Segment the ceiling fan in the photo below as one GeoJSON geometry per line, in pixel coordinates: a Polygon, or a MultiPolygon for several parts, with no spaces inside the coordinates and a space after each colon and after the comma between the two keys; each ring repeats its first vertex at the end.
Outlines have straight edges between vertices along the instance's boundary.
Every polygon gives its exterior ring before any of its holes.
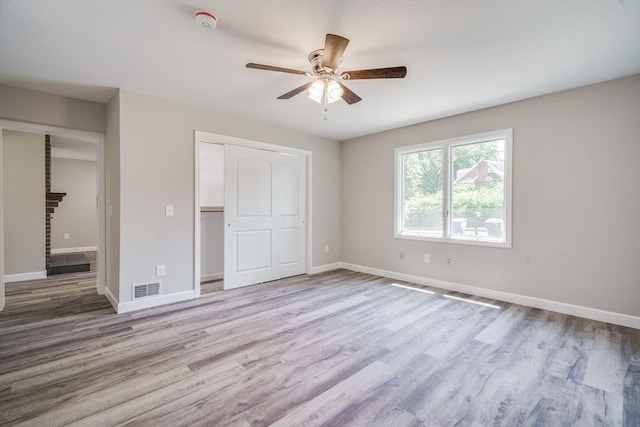
{"type": "Polygon", "coordinates": [[[312,71],[310,72],[261,64],[251,63],[246,64],[246,68],[288,73],[308,76],[313,78],[313,80],[278,97],[277,99],[288,99],[306,90],[308,91],[309,98],[323,105],[325,113],[329,103],[342,99],[349,104],[353,104],[363,100],[341,82],[345,80],[402,78],[406,77],[406,67],[402,66],[338,72],[337,70],[342,60],[342,56],[350,40],[335,34],[326,34],[324,49],[313,50],[308,57],[312,71]]]}

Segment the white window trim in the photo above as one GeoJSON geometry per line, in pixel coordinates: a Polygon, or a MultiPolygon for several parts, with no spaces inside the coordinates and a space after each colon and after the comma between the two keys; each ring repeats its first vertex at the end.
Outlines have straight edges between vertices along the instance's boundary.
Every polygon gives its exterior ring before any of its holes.
{"type": "Polygon", "coordinates": [[[395,164],[394,173],[395,179],[394,192],[394,238],[401,239],[429,241],[444,243],[481,246],[505,248],[512,248],[512,190],[513,128],[499,130],[461,137],[395,148],[395,164]],[[505,211],[505,242],[482,241],[460,238],[450,238],[450,225],[449,216],[452,198],[450,186],[450,146],[478,143],[495,139],[505,139],[504,163],[505,211]],[[446,195],[443,208],[443,235],[438,237],[419,235],[413,236],[401,233],[402,221],[402,199],[404,192],[404,187],[402,156],[409,153],[438,148],[443,149],[443,195],[446,195]]]}

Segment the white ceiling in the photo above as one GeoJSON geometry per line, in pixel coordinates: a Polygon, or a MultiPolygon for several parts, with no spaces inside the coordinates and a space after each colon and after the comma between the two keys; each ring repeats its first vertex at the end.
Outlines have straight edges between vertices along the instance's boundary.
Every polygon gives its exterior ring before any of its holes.
{"type": "Polygon", "coordinates": [[[0,83],[106,103],[117,87],[241,116],[340,140],[629,75],[640,72],[640,0],[536,1],[319,0],[119,0],[0,0],[0,83]],[[248,61],[309,71],[307,53],[323,46],[325,33],[335,33],[350,39],[341,70],[407,65],[408,73],[406,79],[349,81],[348,86],[364,100],[351,106],[341,101],[330,105],[328,119],[324,121],[321,107],[301,94],[289,100],[276,100],[278,96],[308,81],[305,76],[245,69],[248,61]],[[192,16],[197,9],[207,10],[218,16],[218,28],[212,32],[199,28],[192,16]]]}

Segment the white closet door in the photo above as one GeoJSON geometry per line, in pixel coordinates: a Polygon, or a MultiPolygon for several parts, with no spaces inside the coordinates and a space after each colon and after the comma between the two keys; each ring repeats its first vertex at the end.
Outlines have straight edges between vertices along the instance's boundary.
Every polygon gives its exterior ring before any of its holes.
{"type": "Polygon", "coordinates": [[[225,254],[224,289],[231,289],[305,273],[305,242],[306,166],[304,158],[266,151],[228,145],[225,148],[225,254]]]}
{"type": "Polygon", "coordinates": [[[306,161],[304,157],[279,154],[277,173],[279,208],[278,232],[279,242],[278,254],[279,266],[279,274],[281,278],[305,273],[305,254],[306,230],[305,226],[306,198],[306,161]]]}
{"type": "Polygon", "coordinates": [[[273,202],[274,194],[274,164],[271,152],[226,145],[225,150],[225,255],[224,288],[230,289],[276,279],[278,278],[278,265],[274,249],[277,229],[275,207],[273,202]]]}

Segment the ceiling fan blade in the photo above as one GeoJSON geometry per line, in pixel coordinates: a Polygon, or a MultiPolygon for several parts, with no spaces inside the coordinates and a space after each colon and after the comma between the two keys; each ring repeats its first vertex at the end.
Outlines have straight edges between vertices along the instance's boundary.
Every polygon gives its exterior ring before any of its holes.
{"type": "Polygon", "coordinates": [[[371,69],[348,71],[341,73],[342,76],[349,75],[348,80],[361,79],[376,79],[399,78],[403,78],[406,76],[407,70],[405,66],[397,66],[399,67],[394,67],[371,69]]]}
{"type": "Polygon", "coordinates": [[[338,67],[342,59],[343,54],[346,49],[349,42],[349,39],[333,34],[326,34],[323,56],[322,67],[335,71],[338,67]]]}
{"type": "Polygon", "coordinates": [[[306,75],[310,73],[304,71],[286,68],[266,65],[253,63],[247,63],[246,68],[272,71],[288,73],[302,75],[306,75]]]}
{"type": "Polygon", "coordinates": [[[311,86],[313,82],[309,82],[286,93],[278,97],[277,99],[288,99],[306,90],[311,86]]]}
{"type": "Polygon", "coordinates": [[[360,97],[340,82],[337,83],[340,85],[343,90],[342,99],[350,105],[358,102],[362,100],[360,97]]]}

